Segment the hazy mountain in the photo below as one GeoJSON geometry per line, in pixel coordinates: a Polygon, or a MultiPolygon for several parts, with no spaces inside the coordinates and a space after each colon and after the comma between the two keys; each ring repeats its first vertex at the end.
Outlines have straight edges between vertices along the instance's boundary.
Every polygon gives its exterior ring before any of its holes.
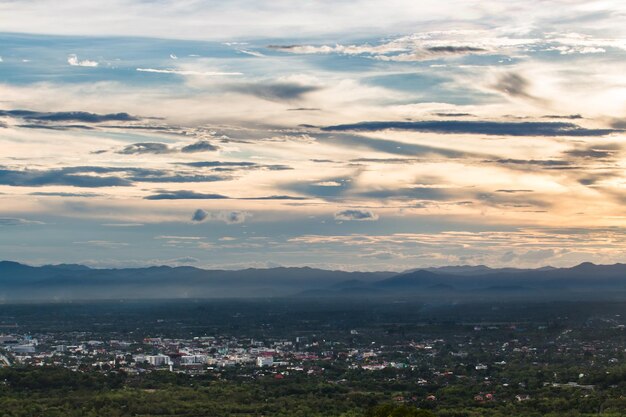
{"type": "Polygon", "coordinates": [[[626,264],[598,265],[584,263],[571,268],[506,269],[494,269],[484,266],[456,266],[415,270],[401,273],[387,272],[352,272],[323,270],[310,268],[290,268],[248,269],[235,271],[225,270],[208,270],[185,266],[181,267],[158,266],[142,268],[94,269],[81,265],[65,264],[34,267],[4,260],[0,265],[0,300],[73,299],[146,298],[278,297],[295,295],[317,297],[375,297],[379,296],[436,297],[533,297],[537,296],[566,298],[587,297],[626,297],[626,264]]]}

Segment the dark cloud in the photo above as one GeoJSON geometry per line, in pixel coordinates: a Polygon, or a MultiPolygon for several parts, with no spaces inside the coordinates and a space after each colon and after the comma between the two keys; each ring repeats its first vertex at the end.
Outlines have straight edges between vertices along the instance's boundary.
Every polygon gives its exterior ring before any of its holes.
{"type": "Polygon", "coordinates": [[[186,153],[195,153],[200,152],[215,151],[220,148],[205,140],[202,140],[186,146],[181,148],[181,152],[186,153]]]}
{"type": "Polygon", "coordinates": [[[217,194],[205,194],[187,190],[169,191],[161,190],[156,194],[145,197],[145,199],[152,200],[172,200],[203,199],[221,199],[244,200],[305,200],[308,198],[288,195],[275,195],[256,197],[251,197],[233,198],[228,196],[217,194]]]}
{"type": "Polygon", "coordinates": [[[162,191],[157,194],[152,195],[144,197],[144,199],[149,200],[189,200],[212,199],[228,199],[229,197],[223,195],[217,194],[196,193],[196,192],[188,190],[180,190],[176,191],[162,191]]]}
{"type": "Polygon", "coordinates": [[[117,152],[117,153],[126,155],[145,154],[163,154],[170,153],[174,150],[171,150],[168,145],[162,143],[148,142],[141,143],[135,143],[127,146],[117,152]]]}
{"type": "Polygon", "coordinates": [[[268,50],[269,49],[284,50],[290,50],[304,46],[302,45],[295,44],[287,45],[283,45],[269,44],[271,45],[267,45],[268,50]]]}
{"type": "Polygon", "coordinates": [[[622,149],[622,145],[609,143],[610,144],[601,144],[593,145],[585,147],[581,147],[564,152],[570,157],[588,159],[608,159],[613,158],[619,154],[622,149]]]}
{"type": "Polygon", "coordinates": [[[0,169],[0,184],[12,186],[25,186],[36,187],[52,185],[63,185],[67,186],[95,188],[100,187],[130,186],[133,183],[127,179],[116,176],[85,175],[84,173],[100,174],[95,170],[90,170],[86,169],[80,173],[74,169],[70,168],[61,168],[63,169],[41,170],[18,170],[0,169]]]}
{"type": "Polygon", "coordinates": [[[495,191],[499,193],[507,193],[511,194],[516,193],[526,193],[533,192],[533,190],[527,189],[499,189],[495,191]]]}
{"type": "MultiPolygon", "coordinates": [[[[414,144],[398,141],[347,134],[334,134],[328,136],[320,135],[316,138],[318,142],[355,149],[367,149],[397,155],[407,156],[428,155],[438,155],[450,158],[483,157],[487,156],[449,149],[435,147],[424,145],[414,144]]],[[[352,130],[351,128],[339,126],[339,130],[352,130]]],[[[329,131],[334,129],[330,127],[324,129],[329,131]]],[[[353,126],[351,125],[342,125],[345,126],[353,126]]]]}
{"type": "Polygon", "coordinates": [[[615,178],[621,176],[622,173],[619,171],[612,172],[606,172],[591,174],[586,175],[584,178],[580,178],[578,181],[581,185],[590,186],[595,186],[599,182],[609,179],[615,178]]]}
{"type": "Polygon", "coordinates": [[[271,196],[256,197],[252,197],[240,198],[240,200],[304,200],[308,199],[306,197],[302,197],[286,195],[269,195],[271,196]]]}
{"type": "Polygon", "coordinates": [[[321,109],[319,108],[309,108],[302,107],[298,108],[292,108],[286,109],[289,111],[321,111],[321,109]]]}
{"type": "Polygon", "coordinates": [[[252,170],[254,169],[276,171],[285,170],[291,170],[294,168],[284,165],[267,165],[244,161],[235,162],[221,161],[199,161],[201,162],[180,163],[177,165],[182,165],[199,168],[211,168],[215,171],[225,171],[227,172],[237,170],[252,170]]]}
{"type": "Polygon", "coordinates": [[[336,212],[334,215],[335,220],[342,221],[373,221],[378,220],[378,215],[369,210],[353,209],[349,209],[336,212]]]}
{"type": "Polygon", "coordinates": [[[201,222],[207,220],[222,221],[228,224],[237,224],[244,223],[246,219],[251,215],[247,212],[235,211],[230,211],[211,212],[201,209],[197,209],[192,216],[191,220],[195,222],[201,222]]]}
{"type": "Polygon", "coordinates": [[[504,193],[500,192],[495,194],[493,193],[483,192],[485,193],[478,193],[473,197],[485,204],[496,207],[530,208],[537,207],[544,208],[551,207],[551,203],[547,201],[538,199],[531,199],[526,196],[518,196],[516,192],[510,193],[504,193]]]}
{"type": "Polygon", "coordinates": [[[621,131],[614,129],[587,129],[572,123],[558,122],[503,122],[487,121],[437,120],[435,121],[416,121],[412,122],[394,121],[374,121],[323,127],[322,131],[378,131],[392,129],[445,134],[474,134],[508,136],[573,136],[577,137],[586,136],[602,136],[621,131]]]}
{"type": "Polygon", "coordinates": [[[416,187],[412,188],[406,187],[405,188],[391,189],[373,190],[360,192],[354,196],[358,197],[370,199],[370,198],[383,200],[388,199],[407,200],[407,199],[443,201],[460,198],[467,195],[467,191],[458,189],[434,187],[416,187]]]}
{"type": "Polygon", "coordinates": [[[340,177],[334,177],[316,181],[296,181],[289,184],[283,184],[283,187],[288,190],[311,197],[316,197],[326,199],[334,199],[343,196],[351,187],[352,182],[350,178],[340,177]],[[332,186],[325,185],[325,183],[331,184],[337,184],[332,186]]]}
{"type": "Polygon", "coordinates": [[[56,130],[80,129],[87,130],[93,130],[93,127],[85,125],[78,125],[74,124],[66,125],[54,125],[38,123],[33,123],[29,124],[21,124],[16,126],[23,128],[33,129],[56,130]]]}
{"type": "Polygon", "coordinates": [[[582,115],[578,114],[572,114],[570,115],[546,115],[542,116],[542,118],[551,119],[567,119],[572,120],[579,119],[583,119],[582,115]]]}
{"type": "Polygon", "coordinates": [[[275,83],[268,83],[264,84],[260,83],[239,85],[231,87],[231,90],[238,92],[255,96],[266,100],[275,101],[288,101],[301,99],[305,94],[320,90],[321,87],[288,82],[277,82],[275,83]]]}
{"type": "Polygon", "coordinates": [[[616,129],[626,129],[626,119],[614,119],[611,123],[611,127],[615,128],[616,129]]]}
{"type": "Polygon", "coordinates": [[[519,74],[513,72],[509,72],[500,76],[493,88],[498,91],[513,97],[524,98],[542,102],[543,100],[529,93],[530,83],[526,78],[519,74]]]}
{"type": "Polygon", "coordinates": [[[239,162],[217,161],[203,161],[199,162],[183,163],[179,164],[182,165],[197,167],[206,167],[210,168],[217,167],[246,167],[257,166],[257,164],[253,162],[249,162],[243,161],[239,162]]]}
{"type": "Polygon", "coordinates": [[[191,220],[195,222],[199,222],[203,221],[208,217],[209,213],[206,211],[202,209],[197,209],[192,216],[191,220]]]}
{"type": "Polygon", "coordinates": [[[441,54],[460,54],[482,52],[486,52],[487,50],[483,48],[468,46],[434,46],[426,48],[429,52],[441,54]]]}
{"type": "Polygon", "coordinates": [[[80,111],[62,112],[39,112],[27,110],[0,110],[0,116],[6,116],[20,118],[27,120],[45,121],[49,122],[70,121],[76,121],[90,123],[98,123],[110,121],[135,121],[139,119],[126,113],[104,114],[98,114],[80,111]]]}
{"type": "Polygon", "coordinates": [[[0,168],[0,185],[40,187],[41,186],[60,185],[89,188],[123,186],[129,186],[136,182],[159,183],[186,183],[209,182],[229,180],[229,176],[213,175],[199,175],[173,174],[169,171],[156,169],[149,169],[121,167],[78,166],[44,170],[17,170],[0,168]]]}
{"type": "Polygon", "coordinates": [[[567,167],[571,165],[570,161],[562,160],[534,160],[512,159],[497,159],[499,160],[485,161],[486,162],[491,162],[506,165],[524,165],[537,166],[549,168],[556,167],[567,167]]]}
{"type": "Polygon", "coordinates": [[[166,172],[158,172],[157,174],[151,175],[134,175],[127,177],[131,180],[138,182],[163,183],[190,183],[213,182],[230,180],[231,176],[215,175],[197,175],[175,174],[171,175],[166,172]]]}
{"type": "Polygon", "coordinates": [[[439,113],[434,113],[435,116],[442,117],[469,117],[467,116],[476,117],[472,114],[468,113],[449,113],[437,112],[439,113]]]}

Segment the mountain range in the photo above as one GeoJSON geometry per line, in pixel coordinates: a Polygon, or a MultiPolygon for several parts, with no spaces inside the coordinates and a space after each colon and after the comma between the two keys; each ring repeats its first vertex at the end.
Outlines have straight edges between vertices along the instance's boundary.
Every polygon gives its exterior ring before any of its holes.
{"type": "Polygon", "coordinates": [[[588,262],[569,268],[542,267],[537,269],[491,268],[484,266],[453,266],[418,269],[401,272],[357,272],[335,271],[302,267],[282,267],[265,269],[213,270],[184,266],[177,267],[159,266],[140,268],[98,269],[72,264],[32,266],[10,261],[0,261],[0,301],[106,299],[143,299],[255,297],[402,297],[448,300],[523,298],[585,299],[590,298],[626,298],[626,264],[596,265],[588,262]]]}

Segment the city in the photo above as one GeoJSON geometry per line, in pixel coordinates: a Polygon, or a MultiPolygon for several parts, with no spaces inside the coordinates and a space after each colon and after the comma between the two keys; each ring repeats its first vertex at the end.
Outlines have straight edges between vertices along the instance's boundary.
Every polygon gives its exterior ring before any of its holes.
{"type": "MultiPolygon", "coordinates": [[[[0,306],[3,328],[0,338],[6,390],[11,388],[7,372],[12,368],[63,369],[75,374],[115,378],[127,389],[156,390],[176,375],[176,386],[210,390],[217,381],[222,389],[272,386],[282,398],[284,391],[302,394],[312,386],[326,390],[324,395],[345,414],[363,412],[375,404],[393,403],[415,406],[445,416],[456,416],[459,409],[467,410],[465,415],[504,415],[514,409],[521,413],[558,412],[575,402],[582,415],[592,415],[602,408],[606,415],[620,415],[626,404],[621,398],[626,386],[622,381],[626,378],[626,319],[619,313],[624,303],[487,304],[432,306],[399,300],[389,303],[366,304],[352,301],[346,306],[318,300],[297,303],[292,300],[230,301],[213,302],[196,300],[192,302],[165,302],[166,307],[151,303],[127,303],[121,308],[110,303],[44,306],[52,313],[50,320],[31,316],[19,317],[25,306],[0,306]],[[82,319],[64,324],[53,322],[54,315],[71,312],[82,319]],[[319,318],[332,313],[342,318],[328,324],[319,318]],[[403,322],[388,321],[398,313],[407,317],[403,322]],[[136,329],[126,324],[117,329],[114,322],[137,324],[136,329]],[[292,320],[281,321],[288,314],[292,320]],[[89,330],[74,330],[84,326],[89,330]]],[[[288,397],[293,403],[306,402],[297,395],[288,397]]],[[[311,404],[303,416],[315,411],[311,404]]],[[[223,415],[235,412],[227,407],[223,415]]]]}

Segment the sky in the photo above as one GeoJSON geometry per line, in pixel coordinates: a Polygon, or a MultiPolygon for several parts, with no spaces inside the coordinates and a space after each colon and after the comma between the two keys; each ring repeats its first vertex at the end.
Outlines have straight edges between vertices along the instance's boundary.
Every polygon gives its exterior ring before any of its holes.
{"type": "Polygon", "coordinates": [[[0,0],[0,258],[34,264],[80,263],[96,267],[130,267],[161,264],[234,269],[253,267],[302,266],[349,270],[393,270],[459,264],[517,267],[570,266],[585,261],[600,263],[626,262],[626,147],[626,4],[622,1],[537,0],[425,1],[392,0],[306,1],[113,0],[108,2],[33,0],[0,0]]]}

